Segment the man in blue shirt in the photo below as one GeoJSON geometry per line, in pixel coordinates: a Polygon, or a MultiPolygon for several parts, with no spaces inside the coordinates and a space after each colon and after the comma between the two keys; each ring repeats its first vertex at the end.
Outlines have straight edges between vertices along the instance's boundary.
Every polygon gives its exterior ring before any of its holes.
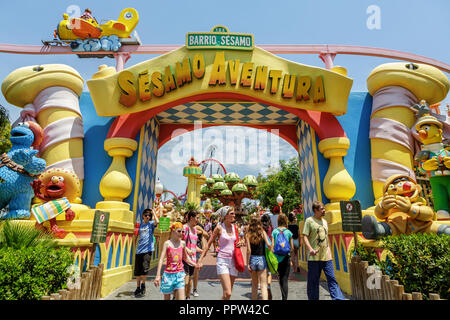
{"type": "Polygon", "coordinates": [[[145,295],[145,282],[150,266],[151,257],[154,250],[154,242],[153,237],[154,231],[158,225],[159,221],[158,217],[153,213],[152,209],[144,209],[142,216],[142,224],[136,223],[134,235],[139,237],[137,244],[135,262],[135,273],[137,284],[137,288],[135,292],[135,297],[140,297],[145,295]]]}

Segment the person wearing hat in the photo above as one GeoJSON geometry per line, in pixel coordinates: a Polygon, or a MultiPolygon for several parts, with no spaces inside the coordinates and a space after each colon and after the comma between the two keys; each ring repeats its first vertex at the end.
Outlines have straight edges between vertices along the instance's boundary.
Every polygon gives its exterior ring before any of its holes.
{"type": "Polygon", "coordinates": [[[362,220],[362,234],[367,239],[379,239],[384,236],[393,235],[417,233],[425,233],[450,234],[450,226],[436,222],[436,215],[432,208],[427,205],[425,199],[420,197],[421,187],[414,179],[404,174],[395,174],[388,178],[383,187],[384,194],[382,199],[377,205],[375,209],[375,216],[371,215],[364,216],[362,220]],[[376,218],[381,220],[379,223],[376,218]]]}
{"type": "Polygon", "coordinates": [[[419,137],[424,146],[414,159],[419,163],[419,172],[428,176],[430,181],[432,192],[434,208],[436,210],[438,219],[446,218],[450,218],[449,210],[450,190],[450,152],[444,146],[442,142],[443,125],[434,117],[430,115],[426,115],[418,119],[415,128],[419,134],[419,137]]]}

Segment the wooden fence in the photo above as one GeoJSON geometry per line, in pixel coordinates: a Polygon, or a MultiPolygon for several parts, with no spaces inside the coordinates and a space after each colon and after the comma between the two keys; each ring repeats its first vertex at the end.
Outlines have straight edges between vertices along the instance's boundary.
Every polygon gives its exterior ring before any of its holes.
{"type": "MultiPolygon", "coordinates": [[[[403,285],[400,285],[397,280],[390,280],[389,275],[383,275],[381,271],[376,269],[372,266],[369,266],[367,261],[362,261],[358,255],[351,258],[350,271],[351,283],[352,291],[352,295],[355,300],[422,300],[422,293],[417,292],[405,293],[403,285]]],[[[429,293],[430,300],[441,300],[439,294],[429,293]]]]}
{"type": "Polygon", "coordinates": [[[78,279],[75,284],[75,288],[71,288],[67,290],[61,290],[57,293],[52,294],[49,296],[43,296],[40,300],[95,300],[100,298],[104,265],[100,264],[97,266],[90,266],[90,269],[87,271],[82,273],[81,278],[78,279]]]}

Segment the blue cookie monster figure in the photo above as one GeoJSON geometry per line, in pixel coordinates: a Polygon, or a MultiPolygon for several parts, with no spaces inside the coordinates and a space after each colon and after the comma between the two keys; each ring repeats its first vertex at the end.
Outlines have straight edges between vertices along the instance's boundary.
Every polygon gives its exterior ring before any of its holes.
{"type": "Polygon", "coordinates": [[[30,211],[31,201],[34,195],[34,192],[31,186],[32,181],[41,173],[45,170],[46,164],[45,160],[35,156],[39,151],[34,149],[40,144],[43,138],[43,130],[37,123],[27,121],[18,125],[11,130],[11,135],[10,140],[13,146],[8,153],[5,153],[0,156],[0,208],[5,208],[9,203],[9,212],[1,219],[29,219],[31,214],[30,211]]]}

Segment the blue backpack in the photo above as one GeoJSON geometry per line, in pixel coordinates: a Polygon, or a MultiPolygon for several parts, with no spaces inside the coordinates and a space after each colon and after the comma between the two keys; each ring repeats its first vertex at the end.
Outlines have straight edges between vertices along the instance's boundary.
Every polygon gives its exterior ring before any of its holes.
{"type": "Polygon", "coordinates": [[[280,256],[287,256],[290,252],[290,246],[289,242],[281,229],[277,237],[274,248],[274,253],[280,256]]]}

